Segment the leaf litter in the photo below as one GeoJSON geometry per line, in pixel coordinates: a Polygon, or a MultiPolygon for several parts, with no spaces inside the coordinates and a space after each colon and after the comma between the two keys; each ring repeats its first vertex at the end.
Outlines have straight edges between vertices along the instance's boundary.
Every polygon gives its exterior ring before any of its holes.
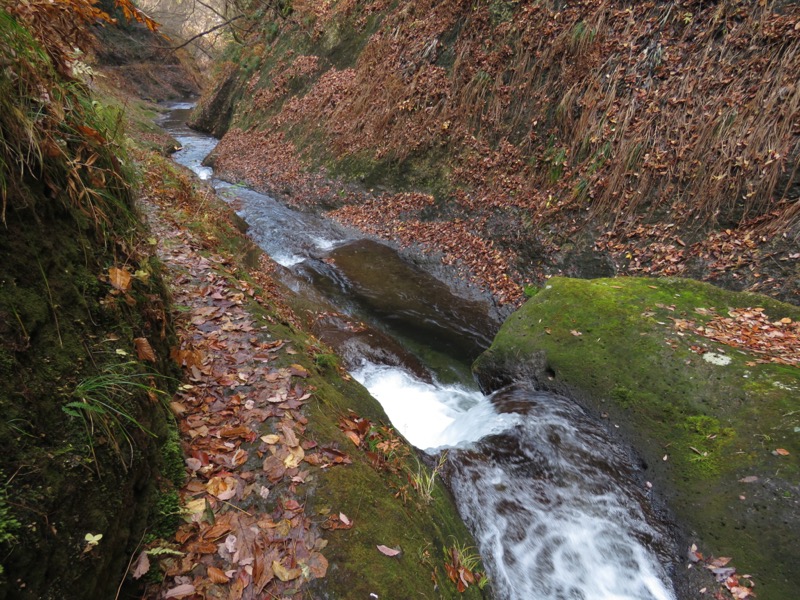
{"type": "MultiPolygon", "coordinates": [[[[220,255],[199,255],[200,243],[191,234],[161,216],[153,215],[150,223],[162,241],[159,255],[172,273],[173,303],[189,309],[176,316],[180,345],[172,349],[171,356],[184,370],[187,383],[182,385],[170,404],[179,426],[184,451],[187,478],[180,495],[186,512],[174,539],[167,542],[178,550],[158,556],[164,582],[150,587],[147,598],[222,598],[244,600],[267,597],[299,599],[303,583],[326,576],[329,564],[322,552],[328,542],[320,536],[323,530],[351,528],[353,524],[342,512],[336,526],[317,526],[307,513],[297,486],[311,479],[318,470],[351,462],[345,453],[333,448],[321,447],[305,436],[307,421],[302,407],[313,397],[314,388],[303,384],[310,373],[301,365],[275,366],[280,353],[290,354],[286,341],[273,339],[253,321],[244,304],[255,295],[251,284],[238,279],[220,255]]],[[[153,568],[147,548],[136,560],[133,575],[139,579],[153,568]]],[[[136,351],[147,356],[147,345],[140,341],[136,351]]]]}

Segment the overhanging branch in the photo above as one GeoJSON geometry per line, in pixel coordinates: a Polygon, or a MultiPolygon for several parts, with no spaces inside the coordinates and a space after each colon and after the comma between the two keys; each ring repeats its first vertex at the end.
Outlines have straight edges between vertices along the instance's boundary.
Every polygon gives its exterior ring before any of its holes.
{"type": "Polygon", "coordinates": [[[198,39],[225,27],[226,27],[236,20],[243,18],[244,15],[237,15],[228,20],[200,33],[194,35],[184,42],[177,46],[170,48],[172,51],[176,51],[185,47],[194,41],[198,39]]]}

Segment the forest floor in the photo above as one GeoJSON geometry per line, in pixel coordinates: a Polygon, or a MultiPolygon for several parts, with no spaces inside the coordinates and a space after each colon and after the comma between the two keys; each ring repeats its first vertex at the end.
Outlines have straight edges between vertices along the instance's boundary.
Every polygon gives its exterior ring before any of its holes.
{"type": "MultiPolygon", "coordinates": [[[[184,555],[168,562],[163,589],[167,597],[193,596],[238,598],[292,596],[304,579],[324,577],[328,563],[320,551],[325,545],[318,527],[312,526],[296,488],[309,474],[311,464],[334,463],[311,449],[316,445],[304,436],[307,421],[300,410],[312,395],[303,383],[309,372],[298,364],[278,368],[275,361],[298,353],[287,340],[271,338],[267,326],[248,310],[248,303],[258,298],[252,285],[236,274],[229,258],[205,248],[208,243],[177,220],[168,197],[151,195],[149,221],[171,283],[177,329],[181,342],[173,357],[183,367],[186,381],[171,404],[179,424],[189,476],[181,492],[189,512],[188,522],[181,525],[173,540],[184,555]],[[265,512],[266,499],[278,489],[282,491],[273,511],[265,512]],[[266,421],[276,433],[261,436],[266,421]]],[[[134,568],[134,577],[143,575],[149,568],[148,552],[141,553],[134,568]]]]}

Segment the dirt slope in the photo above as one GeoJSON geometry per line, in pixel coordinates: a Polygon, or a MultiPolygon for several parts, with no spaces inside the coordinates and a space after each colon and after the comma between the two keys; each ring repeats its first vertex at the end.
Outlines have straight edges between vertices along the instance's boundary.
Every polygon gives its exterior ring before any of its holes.
{"type": "Polygon", "coordinates": [[[294,2],[290,14],[265,13],[245,43],[231,45],[196,123],[224,137],[217,153],[216,168],[228,177],[264,187],[302,205],[336,209],[337,218],[405,244],[421,243],[450,261],[459,259],[503,301],[518,301],[523,281],[539,282],[548,274],[594,276],[618,273],[689,276],[798,303],[798,170],[800,95],[795,74],[800,70],[800,9],[796,2],[692,1],[625,3],[609,0],[533,2],[524,0],[387,2],[382,0],[343,0],[328,3],[294,2]]]}

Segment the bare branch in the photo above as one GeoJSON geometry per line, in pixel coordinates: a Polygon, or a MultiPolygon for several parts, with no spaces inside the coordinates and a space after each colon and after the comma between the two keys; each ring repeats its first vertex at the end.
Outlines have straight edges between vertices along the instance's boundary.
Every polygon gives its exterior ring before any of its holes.
{"type": "Polygon", "coordinates": [[[213,27],[209,29],[194,35],[180,45],[170,48],[171,50],[175,51],[185,47],[194,41],[211,33],[218,30],[228,26],[234,21],[243,18],[243,15],[238,15],[233,17],[225,22],[218,24],[213,27]]]}

